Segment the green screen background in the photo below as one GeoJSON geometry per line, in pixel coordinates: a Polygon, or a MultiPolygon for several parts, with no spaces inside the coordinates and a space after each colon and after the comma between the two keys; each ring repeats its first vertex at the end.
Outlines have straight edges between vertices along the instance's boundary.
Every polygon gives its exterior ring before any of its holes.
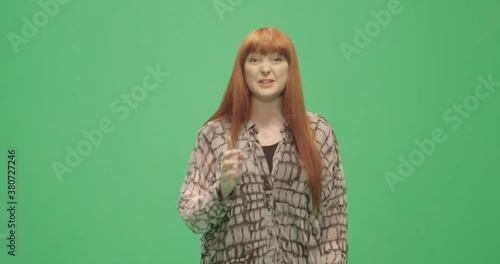
{"type": "Polygon", "coordinates": [[[284,30],[294,42],[298,54],[307,109],[325,116],[337,134],[346,179],[349,210],[349,263],[496,263],[500,220],[498,187],[500,183],[498,169],[500,124],[500,28],[499,3],[495,1],[448,1],[402,0],[388,23],[377,30],[372,11],[388,10],[389,0],[339,1],[227,1],[94,1],[59,2],[57,11],[43,17],[43,7],[36,1],[12,1],[2,3],[0,33],[4,35],[0,44],[1,55],[0,210],[0,263],[199,263],[199,238],[184,225],[175,207],[199,127],[217,108],[228,81],[238,46],[245,35],[256,27],[271,25],[284,30]],[[7,152],[16,149],[17,202],[16,221],[16,257],[7,255],[7,152]],[[88,140],[83,132],[100,128],[101,119],[111,127],[79,163],[58,177],[52,165],[56,162],[64,164],[69,151],[88,140]],[[156,89],[148,91],[134,107],[121,102],[123,95],[131,94],[149,73],[145,68],[157,66],[169,75],[161,79],[156,89]],[[356,28],[364,31],[367,24],[372,27],[370,42],[347,57],[341,49],[341,43],[355,46],[356,28]],[[10,32],[22,37],[25,19],[32,22],[35,15],[39,26],[24,43],[13,45],[9,37],[10,32]],[[476,100],[475,93],[481,76],[487,79],[489,75],[496,84],[486,99],[476,100]],[[430,141],[435,130],[442,131],[441,142],[422,156],[416,141],[430,141]],[[407,161],[413,156],[414,172],[401,178],[397,172],[401,157],[407,161]],[[469,104],[461,115],[453,110],[455,105],[469,104]],[[390,185],[385,175],[401,180],[390,185]]]}

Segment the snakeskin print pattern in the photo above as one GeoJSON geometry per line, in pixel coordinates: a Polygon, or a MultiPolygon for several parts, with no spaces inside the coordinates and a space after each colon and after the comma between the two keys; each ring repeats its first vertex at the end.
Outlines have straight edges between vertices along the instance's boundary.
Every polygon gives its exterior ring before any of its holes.
{"type": "Polygon", "coordinates": [[[277,146],[273,159],[273,169],[271,174],[262,148],[257,138],[258,128],[251,119],[243,126],[236,146],[245,153],[242,163],[242,178],[234,192],[223,201],[219,195],[221,173],[219,169],[221,158],[227,147],[227,138],[232,127],[229,121],[213,121],[208,123],[199,130],[196,142],[190,160],[186,176],[181,188],[177,209],[185,223],[193,232],[201,235],[201,264],[244,263],[276,263],[298,264],[347,263],[348,244],[347,235],[347,199],[345,181],[336,137],[331,127],[323,117],[316,113],[307,112],[322,159],[322,206],[319,212],[313,214],[311,197],[306,172],[302,166],[291,131],[286,120],[281,129],[282,139],[277,146]]]}

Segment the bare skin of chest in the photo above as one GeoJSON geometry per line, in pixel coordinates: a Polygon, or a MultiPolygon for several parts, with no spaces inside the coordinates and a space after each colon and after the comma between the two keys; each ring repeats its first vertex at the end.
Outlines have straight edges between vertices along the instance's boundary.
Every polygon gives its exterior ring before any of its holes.
{"type": "Polygon", "coordinates": [[[267,146],[275,144],[279,142],[282,138],[281,133],[279,128],[259,128],[258,137],[259,143],[260,141],[261,146],[267,146]]]}

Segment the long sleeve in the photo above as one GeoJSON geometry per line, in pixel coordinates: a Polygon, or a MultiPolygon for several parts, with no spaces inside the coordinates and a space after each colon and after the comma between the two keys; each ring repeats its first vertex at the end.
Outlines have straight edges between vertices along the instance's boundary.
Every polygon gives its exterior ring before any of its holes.
{"type": "Polygon", "coordinates": [[[319,221],[321,233],[321,263],[336,264],[347,264],[348,242],[348,221],[347,198],[346,188],[343,170],[338,148],[338,143],[335,134],[330,127],[329,132],[326,136],[326,141],[323,146],[322,151],[325,157],[324,161],[324,167],[326,171],[326,175],[323,179],[323,201],[319,221]]]}
{"type": "Polygon", "coordinates": [[[209,232],[216,228],[227,211],[227,206],[220,198],[220,180],[216,179],[214,157],[210,142],[207,138],[207,134],[212,135],[208,127],[200,129],[189,163],[187,173],[181,188],[179,202],[178,200],[177,208],[186,225],[195,233],[204,234],[209,232]]]}

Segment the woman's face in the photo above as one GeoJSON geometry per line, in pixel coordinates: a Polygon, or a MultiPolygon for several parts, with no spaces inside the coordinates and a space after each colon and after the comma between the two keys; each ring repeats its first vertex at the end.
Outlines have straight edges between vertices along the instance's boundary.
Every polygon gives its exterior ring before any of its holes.
{"type": "Polygon", "coordinates": [[[289,64],[285,57],[276,53],[274,54],[264,55],[257,53],[250,53],[247,57],[244,64],[244,75],[245,81],[252,95],[253,96],[263,102],[270,102],[281,96],[281,93],[284,91],[288,76],[289,64]]]}

